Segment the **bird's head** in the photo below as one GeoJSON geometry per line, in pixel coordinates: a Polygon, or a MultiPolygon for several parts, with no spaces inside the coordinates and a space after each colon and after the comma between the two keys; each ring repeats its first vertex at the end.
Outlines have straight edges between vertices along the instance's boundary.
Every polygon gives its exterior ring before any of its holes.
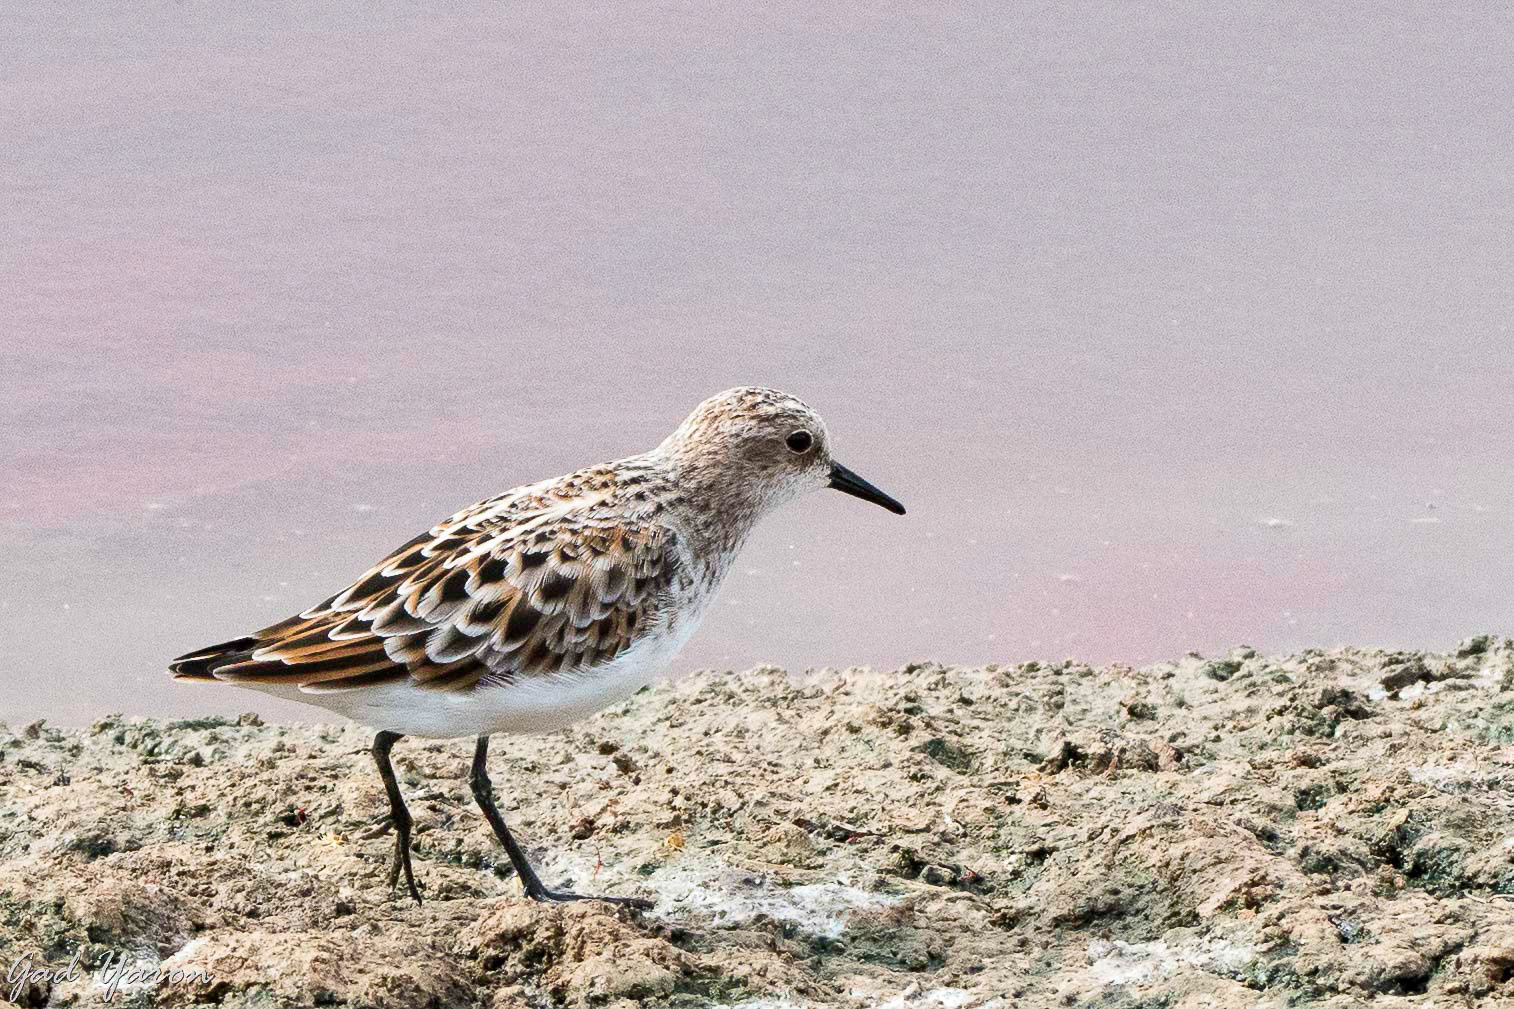
{"type": "Polygon", "coordinates": [[[660,447],[703,486],[734,499],[746,498],[765,510],[780,505],[813,490],[828,488],[842,491],[903,515],[904,506],[833,459],[827,426],[812,408],[791,395],[767,388],[739,387],[718,394],[700,403],[660,447]]]}

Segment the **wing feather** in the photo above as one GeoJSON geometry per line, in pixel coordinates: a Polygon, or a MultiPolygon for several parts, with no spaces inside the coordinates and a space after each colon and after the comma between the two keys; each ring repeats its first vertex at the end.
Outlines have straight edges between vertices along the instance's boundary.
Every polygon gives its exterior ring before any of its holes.
{"type": "Polygon", "coordinates": [[[407,681],[434,691],[466,691],[485,681],[503,683],[592,666],[616,657],[663,619],[671,591],[688,584],[679,538],[650,505],[629,522],[605,487],[570,479],[533,495],[518,491],[476,505],[400,547],[324,603],[249,636],[181,657],[170,668],[180,678],[213,678],[239,683],[287,683],[316,694],[407,681]]]}

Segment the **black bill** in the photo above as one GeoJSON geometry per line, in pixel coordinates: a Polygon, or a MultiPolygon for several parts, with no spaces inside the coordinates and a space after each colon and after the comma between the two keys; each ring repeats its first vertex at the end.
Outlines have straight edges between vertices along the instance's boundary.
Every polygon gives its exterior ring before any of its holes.
{"type": "Polygon", "coordinates": [[[830,476],[829,487],[878,505],[898,515],[903,515],[907,512],[902,504],[850,470],[838,463],[833,463],[830,476]]]}

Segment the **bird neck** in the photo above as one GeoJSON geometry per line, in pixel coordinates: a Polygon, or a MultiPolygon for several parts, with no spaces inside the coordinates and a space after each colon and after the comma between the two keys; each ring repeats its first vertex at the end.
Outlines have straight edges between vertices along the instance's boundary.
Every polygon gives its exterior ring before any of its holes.
{"type": "Polygon", "coordinates": [[[772,504],[763,494],[760,486],[731,477],[728,468],[704,464],[697,456],[670,455],[665,455],[664,472],[668,481],[668,505],[695,555],[708,563],[711,576],[718,579],[739,551],[758,522],[772,504]]]}

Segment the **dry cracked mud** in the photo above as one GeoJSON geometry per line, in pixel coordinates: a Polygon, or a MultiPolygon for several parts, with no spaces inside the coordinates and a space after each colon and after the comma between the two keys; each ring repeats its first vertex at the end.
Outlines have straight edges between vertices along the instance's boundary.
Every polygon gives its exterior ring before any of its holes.
{"type": "Polygon", "coordinates": [[[496,740],[490,766],[502,809],[550,885],[657,898],[650,913],[597,904],[539,905],[526,901],[467,789],[470,742],[401,741],[395,763],[417,824],[415,865],[427,898],[421,907],[386,886],[392,841],[366,731],[357,727],[108,718],[81,730],[35,725],[0,732],[0,966],[83,964],[76,977],[26,977],[0,992],[24,1006],[98,1006],[107,992],[93,966],[109,955],[147,975],[115,989],[113,1004],[133,1006],[544,1007],[570,1006],[919,1007],[1495,1006],[1514,1000],[1514,642],[1480,636],[1449,655],[1342,649],[1269,657],[1246,650],[1138,668],[1060,663],[838,671],[705,673],[652,689],[566,733],[496,740]]]}

